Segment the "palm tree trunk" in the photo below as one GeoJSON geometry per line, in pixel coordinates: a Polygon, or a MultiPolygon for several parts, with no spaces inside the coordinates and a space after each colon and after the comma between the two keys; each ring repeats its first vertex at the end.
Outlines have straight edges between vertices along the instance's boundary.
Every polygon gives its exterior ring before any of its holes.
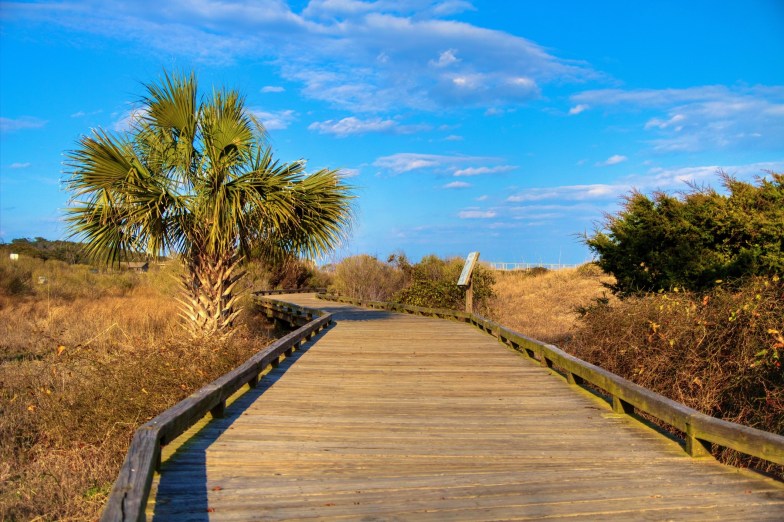
{"type": "Polygon", "coordinates": [[[239,296],[233,293],[236,283],[246,272],[235,273],[240,260],[223,258],[211,259],[204,256],[199,256],[188,265],[189,272],[183,276],[183,297],[179,300],[181,304],[181,315],[185,320],[185,328],[197,339],[216,335],[223,336],[230,335],[233,322],[241,310],[238,305],[239,296]]]}

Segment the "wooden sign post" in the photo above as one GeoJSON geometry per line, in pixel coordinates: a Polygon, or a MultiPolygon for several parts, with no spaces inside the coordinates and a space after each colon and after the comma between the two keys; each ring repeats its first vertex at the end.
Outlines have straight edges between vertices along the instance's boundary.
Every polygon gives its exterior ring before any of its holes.
{"type": "Polygon", "coordinates": [[[466,304],[465,309],[467,313],[472,313],[473,309],[473,287],[472,274],[479,258],[479,252],[472,252],[467,255],[466,261],[457,284],[461,288],[466,290],[466,304]]]}

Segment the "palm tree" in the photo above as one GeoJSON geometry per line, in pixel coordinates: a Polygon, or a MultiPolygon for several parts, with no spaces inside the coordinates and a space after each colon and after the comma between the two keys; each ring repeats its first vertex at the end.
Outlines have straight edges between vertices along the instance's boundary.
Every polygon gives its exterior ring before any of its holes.
{"type": "Polygon", "coordinates": [[[306,175],[304,160],[281,164],[272,157],[264,129],[247,108],[243,97],[233,90],[214,90],[210,97],[198,98],[196,77],[166,73],[159,83],[145,85],[147,93],[128,133],[115,135],[99,129],[80,139],[78,148],[68,153],[70,176],[65,183],[73,198],[66,219],[71,233],[87,242],[91,257],[113,265],[133,252],[151,255],[179,253],[187,269],[183,281],[182,312],[189,330],[198,337],[227,333],[239,310],[235,286],[244,273],[239,269],[253,249],[269,256],[298,255],[317,257],[335,248],[344,237],[351,223],[350,187],[343,183],[337,170],[325,169],[306,175]]]}

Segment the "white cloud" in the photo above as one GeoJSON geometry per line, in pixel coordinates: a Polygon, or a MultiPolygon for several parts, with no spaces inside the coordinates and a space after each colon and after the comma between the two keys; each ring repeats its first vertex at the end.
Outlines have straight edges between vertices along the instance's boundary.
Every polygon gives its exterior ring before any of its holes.
{"type": "Polygon", "coordinates": [[[687,188],[686,184],[707,184],[715,187],[719,183],[718,172],[723,171],[740,179],[750,180],[769,171],[780,171],[784,169],[784,160],[777,162],[763,162],[743,165],[725,166],[712,165],[674,168],[652,168],[643,174],[635,174],[619,179],[615,183],[605,184],[571,185],[550,187],[541,187],[526,189],[508,197],[506,202],[519,203],[551,200],[556,201],[617,201],[619,197],[634,189],[646,192],[661,190],[673,192],[687,188]]]}
{"type": "Polygon", "coordinates": [[[631,186],[627,184],[593,184],[589,185],[576,185],[541,188],[535,188],[527,189],[517,194],[508,197],[506,201],[515,203],[524,202],[550,200],[579,200],[602,199],[613,199],[624,193],[631,189],[631,186]]]}
{"type": "Polygon", "coordinates": [[[458,189],[471,187],[471,184],[466,182],[458,181],[454,181],[446,184],[441,188],[448,189],[458,189]]]}
{"type": "Polygon", "coordinates": [[[255,117],[259,119],[267,131],[286,129],[296,118],[296,113],[292,110],[266,111],[258,109],[252,109],[251,111],[255,117]]]}
{"type": "Polygon", "coordinates": [[[40,128],[46,125],[47,121],[35,117],[24,116],[15,119],[3,117],[0,117],[0,132],[13,132],[23,130],[40,128]]]}
{"type": "Polygon", "coordinates": [[[647,130],[653,128],[666,129],[671,127],[678,131],[682,130],[683,126],[681,123],[687,118],[682,114],[676,114],[667,120],[662,120],[658,118],[653,118],[646,122],[644,128],[647,130]]]}
{"type": "Polygon", "coordinates": [[[358,169],[347,168],[343,168],[341,169],[340,170],[340,176],[345,179],[359,176],[360,174],[360,170],[358,169]]]}
{"type": "Polygon", "coordinates": [[[437,167],[457,161],[461,161],[463,157],[457,157],[429,154],[407,153],[399,153],[378,158],[372,165],[383,168],[388,170],[395,174],[398,174],[414,170],[437,167]]]}
{"type": "Polygon", "coordinates": [[[456,51],[453,49],[449,49],[439,54],[438,60],[431,60],[430,64],[436,67],[446,67],[460,61],[456,56],[456,51]]]}
{"type": "Polygon", "coordinates": [[[8,166],[12,169],[23,169],[28,168],[32,165],[31,164],[30,162],[16,162],[11,164],[8,166]]]}
{"type": "Polygon", "coordinates": [[[452,174],[457,177],[466,176],[472,176],[504,172],[514,170],[518,167],[507,165],[499,165],[501,166],[487,167],[469,167],[457,170],[452,174]]]}
{"type": "Polygon", "coordinates": [[[610,166],[619,164],[624,162],[628,160],[627,156],[617,154],[610,156],[606,161],[596,163],[597,166],[610,166]]]}
{"type": "Polygon", "coordinates": [[[469,209],[463,210],[458,213],[458,217],[461,219],[489,219],[497,217],[497,212],[494,210],[482,210],[475,208],[471,208],[469,209]]]}
{"type": "Polygon", "coordinates": [[[445,141],[462,141],[465,139],[461,136],[457,135],[450,135],[445,138],[445,141]]]}
{"type": "Polygon", "coordinates": [[[321,122],[314,122],[309,125],[308,129],[324,134],[333,134],[340,137],[358,134],[362,134],[374,132],[393,132],[399,134],[409,134],[430,129],[429,125],[401,125],[396,121],[391,119],[373,118],[363,120],[354,116],[344,118],[340,120],[328,120],[321,122]]]}
{"type": "Polygon", "coordinates": [[[586,104],[579,104],[575,106],[574,106],[569,110],[568,114],[571,115],[577,115],[587,110],[590,107],[586,104]]]}
{"type": "Polygon", "coordinates": [[[261,88],[260,92],[265,93],[277,93],[284,92],[285,90],[286,89],[280,86],[273,86],[269,85],[271,86],[265,86],[261,88]]]}
{"type": "Polygon", "coordinates": [[[415,170],[426,169],[430,169],[432,172],[453,174],[457,171],[467,168],[468,165],[477,163],[496,162],[498,158],[474,156],[452,155],[422,154],[424,153],[398,153],[392,155],[381,157],[376,160],[373,165],[387,170],[394,174],[398,174],[415,170]]]}
{"type": "Polygon", "coordinates": [[[780,150],[784,139],[784,86],[756,86],[750,87],[700,86],[683,89],[641,89],[637,90],[605,89],[582,92],[571,97],[573,102],[606,108],[610,112],[617,110],[627,114],[643,111],[645,120],[640,126],[651,134],[650,144],[656,152],[672,152],[732,149],[759,149],[780,150]]]}
{"type": "Polygon", "coordinates": [[[495,107],[515,106],[538,97],[541,85],[583,82],[600,76],[583,62],[561,59],[536,43],[513,34],[447,18],[457,12],[474,9],[469,2],[458,0],[435,2],[420,0],[389,1],[313,0],[298,14],[283,0],[272,0],[262,3],[240,0],[213,3],[201,1],[169,2],[130,2],[88,0],[46,6],[22,3],[9,4],[8,8],[16,19],[32,19],[130,43],[148,52],[157,52],[161,57],[182,56],[195,61],[230,63],[239,58],[259,58],[273,62],[285,79],[302,83],[304,95],[354,111],[374,112],[404,108],[435,110],[450,106],[495,107]]]}
{"type": "Polygon", "coordinates": [[[462,0],[447,0],[436,4],[433,8],[433,13],[442,16],[468,11],[475,11],[476,9],[470,2],[462,0]]]}

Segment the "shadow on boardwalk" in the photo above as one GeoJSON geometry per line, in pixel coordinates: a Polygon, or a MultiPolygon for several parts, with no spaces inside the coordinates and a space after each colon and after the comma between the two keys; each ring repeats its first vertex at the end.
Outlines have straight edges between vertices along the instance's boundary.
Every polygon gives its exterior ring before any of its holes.
{"type": "MultiPolygon", "coordinates": [[[[249,389],[226,407],[223,418],[212,419],[194,432],[182,435],[190,437],[162,464],[157,490],[161,498],[170,498],[187,492],[192,510],[188,517],[189,521],[208,521],[210,517],[207,486],[207,449],[239,418],[246,412],[249,407],[282,378],[289,369],[326,333],[328,329],[321,332],[295,352],[281,362],[277,368],[263,376],[255,388],[249,389]],[[181,482],[171,480],[172,474],[166,474],[167,468],[188,466],[192,475],[191,486],[182,492],[181,482]]],[[[158,506],[165,507],[165,503],[157,504],[151,520],[160,520],[158,506]]]]}

